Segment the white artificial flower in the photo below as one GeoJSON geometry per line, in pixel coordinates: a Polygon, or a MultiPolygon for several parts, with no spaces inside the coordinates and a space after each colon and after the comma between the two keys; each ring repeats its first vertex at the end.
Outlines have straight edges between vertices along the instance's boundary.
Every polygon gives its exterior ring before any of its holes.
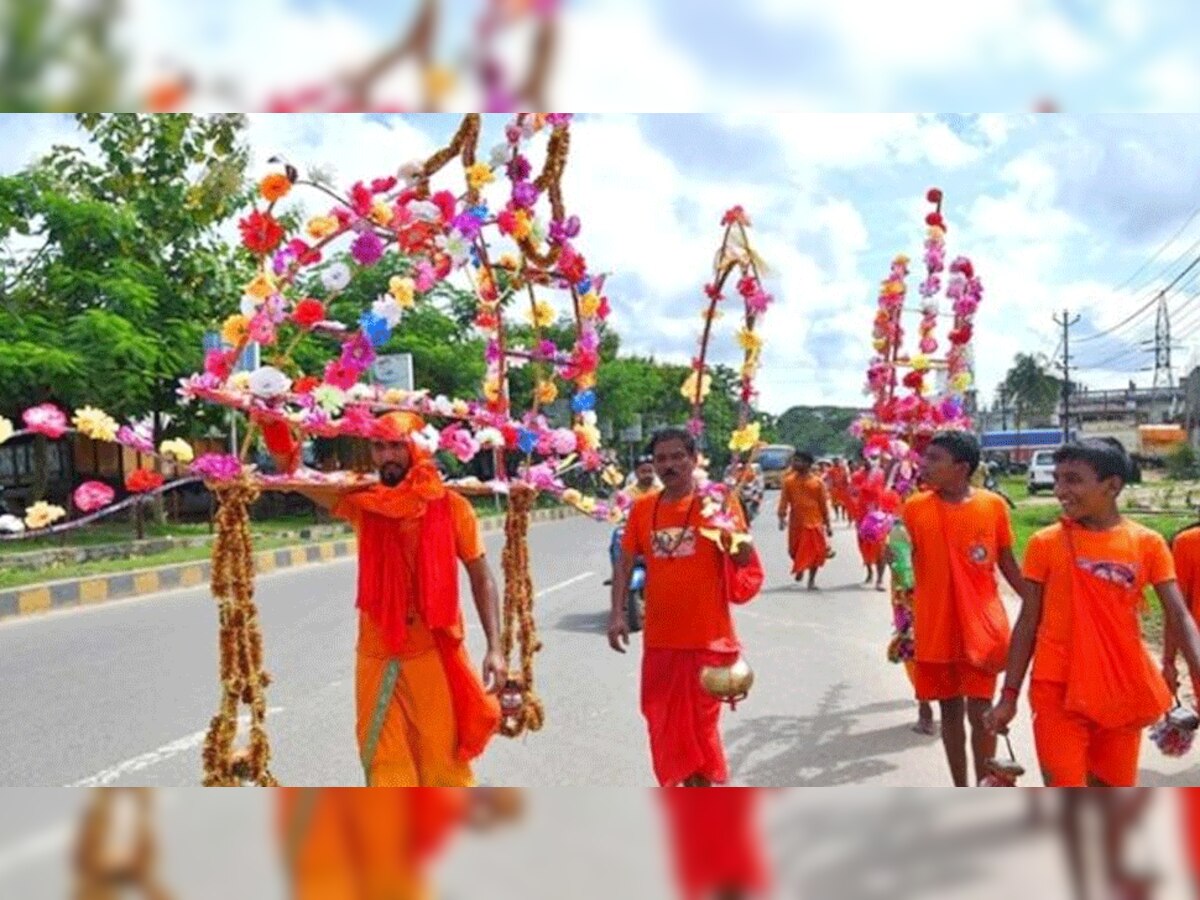
{"type": "Polygon", "coordinates": [[[342,290],[349,284],[351,277],[351,273],[349,267],[343,263],[338,262],[332,265],[323,272],[322,277],[322,281],[325,287],[331,291],[338,291],[342,290]]]}
{"type": "Polygon", "coordinates": [[[477,432],[476,437],[479,444],[482,449],[497,449],[504,447],[504,438],[502,433],[498,429],[491,427],[484,427],[477,432]]]}
{"type": "Polygon", "coordinates": [[[424,429],[412,435],[412,441],[419,448],[430,454],[436,452],[440,443],[440,433],[433,425],[427,425],[424,429]]]}
{"type": "Polygon", "coordinates": [[[398,176],[403,179],[410,186],[414,185],[420,178],[423,172],[423,162],[415,160],[403,164],[398,171],[398,176]]]}
{"type": "Polygon", "coordinates": [[[247,294],[242,296],[240,303],[240,311],[242,315],[249,319],[255,316],[262,301],[258,298],[247,294]]]}
{"type": "Polygon", "coordinates": [[[249,388],[250,392],[261,399],[271,399],[286,393],[290,388],[293,382],[283,372],[272,366],[261,366],[250,375],[249,388]]]}
{"type": "Polygon", "coordinates": [[[23,533],[26,529],[24,522],[16,516],[9,514],[0,515],[0,532],[13,533],[23,533]]]}
{"type": "Polygon", "coordinates": [[[498,143],[491,149],[489,159],[491,167],[495,169],[504,165],[509,160],[509,146],[505,143],[498,143]]]}
{"type": "Polygon", "coordinates": [[[372,305],[372,312],[387,322],[389,328],[394,329],[398,326],[403,312],[402,308],[396,299],[389,294],[382,294],[372,305]]]}
{"type": "Polygon", "coordinates": [[[415,218],[426,221],[436,221],[440,219],[441,215],[441,211],[437,204],[427,200],[415,201],[409,204],[409,209],[415,218]]]}
{"type": "Polygon", "coordinates": [[[444,395],[438,395],[433,401],[432,406],[435,412],[440,416],[449,417],[453,415],[453,404],[451,400],[444,395]]]}
{"type": "Polygon", "coordinates": [[[375,395],[375,391],[374,387],[362,382],[357,382],[349,388],[346,394],[348,401],[360,401],[374,399],[375,395]]]}

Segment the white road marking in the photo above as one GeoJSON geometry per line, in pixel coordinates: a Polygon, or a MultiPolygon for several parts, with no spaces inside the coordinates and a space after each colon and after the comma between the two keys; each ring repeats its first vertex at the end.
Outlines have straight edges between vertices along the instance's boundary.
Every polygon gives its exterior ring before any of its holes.
{"type": "MultiPolygon", "coordinates": [[[[128,775],[144,770],[195,748],[201,745],[207,732],[207,728],[166,744],[155,749],[117,764],[89,777],[68,785],[68,787],[100,787],[108,785],[128,775]]],[[[284,712],[284,707],[268,707],[268,716],[284,712]]],[[[249,721],[248,716],[242,716],[239,720],[239,725],[246,725],[249,721]]]]}
{"type": "Polygon", "coordinates": [[[594,573],[589,571],[544,589],[535,594],[535,599],[560,590],[592,577],[594,573]]]}

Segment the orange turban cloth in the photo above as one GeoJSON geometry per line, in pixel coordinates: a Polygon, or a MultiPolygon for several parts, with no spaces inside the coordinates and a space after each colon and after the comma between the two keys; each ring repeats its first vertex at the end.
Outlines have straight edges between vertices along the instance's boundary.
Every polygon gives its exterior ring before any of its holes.
{"type": "Polygon", "coordinates": [[[413,434],[420,432],[427,426],[424,420],[418,415],[414,413],[397,411],[386,414],[376,420],[373,437],[378,440],[393,442],[403,442],[410,441],[413,434]]]}

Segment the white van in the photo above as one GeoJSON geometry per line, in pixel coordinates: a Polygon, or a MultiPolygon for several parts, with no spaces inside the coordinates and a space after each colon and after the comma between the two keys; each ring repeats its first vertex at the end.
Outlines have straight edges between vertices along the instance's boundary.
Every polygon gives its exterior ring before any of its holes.
{"type": "Polygon", "coordinates": [[[1054,484],[1054,476],[1053,450],[1043,450],[1035,452],[1031,458],[1028,470],[1028,491],[1030,495],[1036,495],[1041,489],[1052,489],[1054,484]]]}

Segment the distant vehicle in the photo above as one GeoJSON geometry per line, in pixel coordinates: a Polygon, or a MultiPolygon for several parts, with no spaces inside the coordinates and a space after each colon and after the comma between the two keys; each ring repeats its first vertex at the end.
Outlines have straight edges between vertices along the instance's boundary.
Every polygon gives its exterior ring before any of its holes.
{"type": "Polygon", "coordinates": [[[1036,495],[1040,490],[1053,488],[1054,484],[1054,450],[1041,450],[1034,453],[1031,458],[1028,470],[1028,491],[1030,495],[1036,495]]]}
{"type": "Polygon", "coordinates": [[[762,472],[765,489],[780,489],[784,478],[795,453],[795,447],[788,445],[769,445],[756,449],[752,454],[750,462],[757,463],[762,472]]]}

